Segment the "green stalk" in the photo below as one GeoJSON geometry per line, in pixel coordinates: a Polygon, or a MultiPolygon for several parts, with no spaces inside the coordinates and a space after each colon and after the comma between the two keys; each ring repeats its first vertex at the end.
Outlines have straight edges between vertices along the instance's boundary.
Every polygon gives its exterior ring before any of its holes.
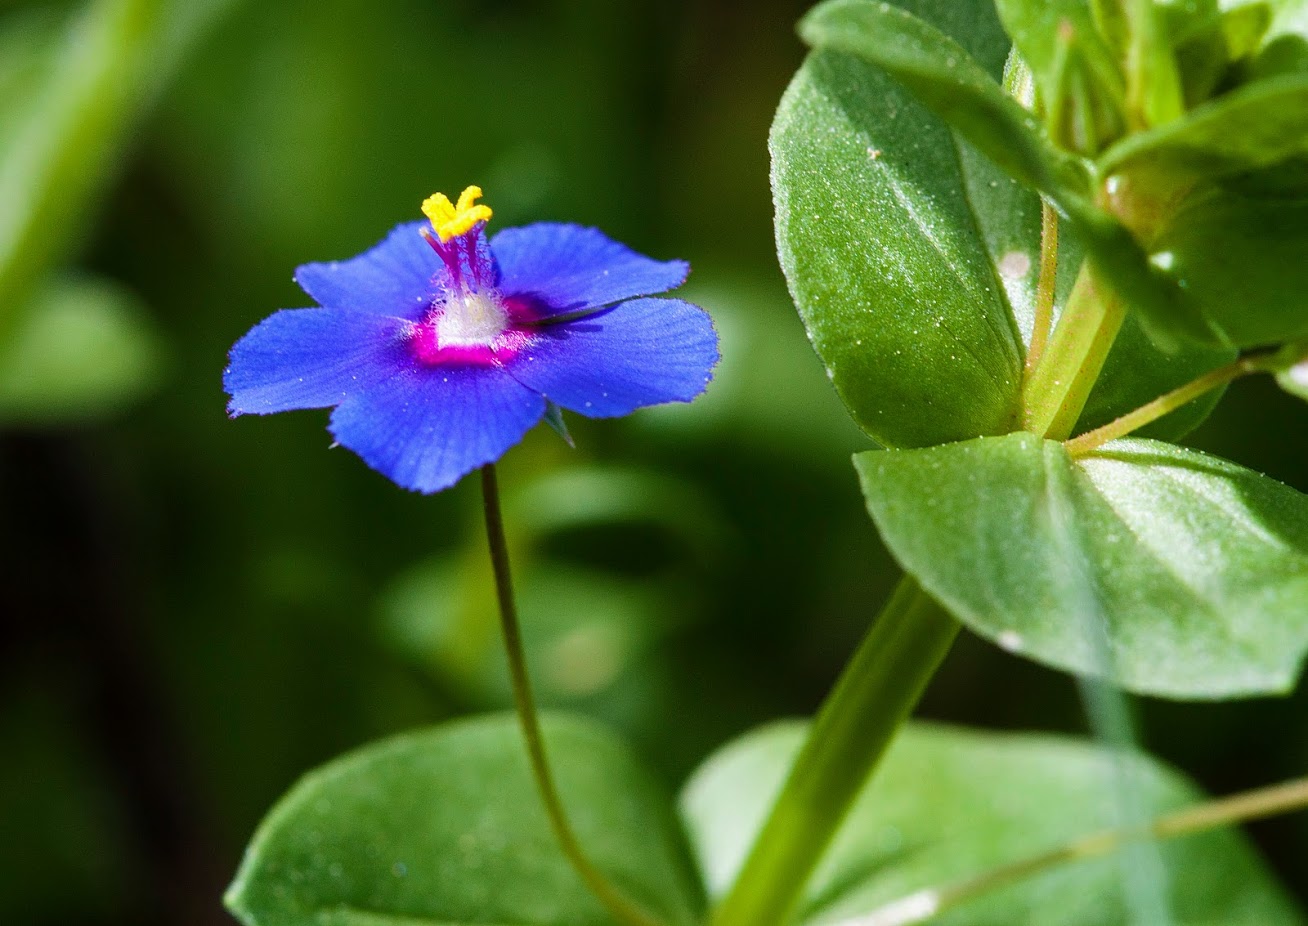
{"type": "Polygon", "coordinates": [[[1033,433],[1059,441],[1069,437],[1082,411],[1126,316],[1126,305],[1119,296],[1097,279],[1090,261],[1086,261],[1082,266],[1072,292],[1047,347],[1027,382],[1025,390],[1025,429],[1033,433]]]}
{"type": "Polygon", "coordinates": [[[1209,372],[1096,429],[1065,442],[1065,448],[1072,457],[1084,456],[1110,441],[1127,435],[1180,408],[1210,391],[1224,386],[1245,375],[1271,371],[1275,351],[1239,357],[1230,363],[1209,372]]]}
{"type": "Polygon", "coordinates": [[[1040,261],[1034,311],[1033,327],[1026,362],[1027,375],[1037,367],[1049,338],[1052,327],[1057,273],[1058,243],[1058,215],[1048,201],[1042,200],[1042,219],[1040,261]]]}
{"type": "Polygon", "coordinates": [[[1136,841],[1169,839],[1302,809],[1308,806],[1308,778],[1300,778],[1205,803],[1161,817],[1145,825],[1106,830],[1080,837],[1054,849],[994,868],[981,874],[941,887],[924,889],[882,906],[872,912],[837,924],[841,926],[915,926],[988,893],[1045,873],[1054,868],[1103,856],[1136,841]]]}
{"type": "Polygon", "coordinates": [[[555,784],[538,718],[538,713],[527,669],[525,653],[512,585],[509,559],[500,506],[497,477],[494,463],[481,468],[485,522],[515,703],[534,778],[552,829],[566,857],[594,895],[617,920],[627,926],[662,926],[661,922],[631,900],[594,865],[584,851],[570,823],[555,784]]]}
{"type": "Polygon", "coordinates": [[[794,911],[812,873],[854,801],[945,656],[960,625],[906,575],[872,627],[819,712],[806,741],[772,810],[731,890],[710,917],[711,926],[777,926],[786,922],[794,911]]]}

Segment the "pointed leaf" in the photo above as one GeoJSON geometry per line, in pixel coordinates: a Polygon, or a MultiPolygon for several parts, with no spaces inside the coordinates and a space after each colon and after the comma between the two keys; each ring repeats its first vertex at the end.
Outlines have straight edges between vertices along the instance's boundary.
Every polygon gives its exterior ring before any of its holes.
{"type": "Polygon", "coordinates": [[[1015,329],[967,204],[952,135],[887,75],[855,58],[830,51],[811,55],[783,97],[770,138],[779,256],[808,334],[853,418],[873,437],[889,446],[918,446],[1009,430],[1016,419],[1022,358],[1015,329]]]}
{"type": "Polygon", "coordinates": [[[1065,189],[1072,195],[1085,195],[1089,181],[1079,163],[1051,146],[1040,131],[1033,115],[1008,96],[994,79],[953,39],[902,9],[876,0],[832,0],[816,8],[800,22],[800,35],[815,48],[826,48],[853,54],[885,70],[964,137],[1024,185],[1059,196],[1065,189]]]}
{"type": "MultiPolygon", "coordinates": [[[[306,776],[272,811],[254,838],[225,902],[248,926],[455,926],[459,924],[608,926],[612,921],[564,858],[549,827],[527,765],[525,748],[514,716],[494,714],[384,740],[343,757],[306,776]]],[[[599,868],[633,899],[675,926],[697,922],[702,904],[671,804],[620,742],[586,722],[557,716],[546,721],[546,738],[560,788],[581,842],[599,868]]]]}
{"type": "Polygon", "coordinates": [[[1104,175],[1145,169],[1188,172],[1200,177],[1219,177],[1268,167],[1308,152],[1308,74],[1278,77],[1249,84],[1198,107],[1183,117],[1148,131],[1130,135],[1104,153],[1098,164],[1104,175]]]}
{"type": "Polygon", "coordinates": [[[1184,110],[1180,77],[1171,41],[1164,23],[1162,11],[1153,0],[1125,0],[1130,32],[1126,61],[1127,71],[1127,105],[1139,124],[1149,126],[1167,123],[1179,117],[1184,110]]]}
{"type": "Polygon", "coordinates": [[[1113,442],[1085,459],[1073,462],[1060,444],[1019,433],[923,450],[863,453],[855,457],[870,512],[891,552],[924,588],[976,632],[1039,662],[1077,673],[1104,677],[1136,692],[1180,698],[1221,698],[1286,691],[1295,683],[1308,640],[1308,496],[1232,463],[1165,443],[1138,439],[1113,442]]]}
{"type": "MultiPolygon", "coordinates": [[[[801,923],[828,924],[863,915],[921,889],[944,885],[1052,848],[1081,835],[1117,825],[1124,786],[1144,813],[1155,815],[1197,802],[1200,793],[1182,776],[1145,756],[1117,754],[1076,738],[1033,734],[988,734],[918,722],[903,729],[854,806],[810,885],[801,923]]],[[[737,870],[803,740],[808,725],[795,722],[763,727],[727,745],[701,766],[682,793],[682,812],[710,894],[719,895],[737,870]]],[[[1214,831],[1157,845],[1171,891],[1175,926],[1301,926],[1303,920],[1243,837],[1230,831],[1214,831]]],[[[991,893],[930,920],[940,926],[1013,926],[1017,924],[1057,924],[1061,926],[1118,926],[1131,920],[1123,895],[1120,858],[1111,857],[1057,868],[991,893]]]]}
{"type": "Polygon", "coordinates": [[[1153,262],[1175,280],[1195,314],[1204,316],[1228,342],[1243,347],[1267,344],[1308,336],[1308,235],[1308,199],[1251,198],[1217,188],[1206,194],[1190,198],[1154,243],[1153,262]]]}
{"type": "Polygon", "coordinates": [[[1059,36],[1066,42],[1074,43],[1088,70],[1095,75],[1097,92],[1111,95],[1120,110],[1124,91],[1121,75],[1112,50],[1097,30],[1090,0],[996,0],[996,9],[1015,47],[1031,69],[1037,87],[1045,101],[1053,99],[1060,86],[1059,36]]]}

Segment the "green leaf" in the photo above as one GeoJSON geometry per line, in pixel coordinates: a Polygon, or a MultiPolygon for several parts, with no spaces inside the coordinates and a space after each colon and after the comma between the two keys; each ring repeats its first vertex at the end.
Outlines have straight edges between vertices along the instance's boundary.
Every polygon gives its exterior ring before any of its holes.
{"type": "Polygon", "coordinates": [[[115,413],[136,401],[158,384],[164,355],[161,339],[136,297],[108,280],[73,279],[58,281],[44,290],[0,352],[0,424],[63,425],[115,413]]]}
{"type": "MultiPolygon", "coordinates": [[[[1024,343],[1029,345],[1034,322],[1036,289],[1040,261],[1041,211],[1039,197],[999,172],[998,168],[966,143],[961,144],[960,153],[969,198],[978,220],[984,240],[1004,287],[1024,343]]],[[[1210,347],[1188,340],[1164,352],[1145,334],[1138,313],[1129,313],[1078,422],[1074,434],[1100,426],[1234,358],[1234,349],[1210,347]]],[[[1223,392],[1215,390],[1141,430],[1143,435],[1169,440],[1181,439],[1208,416],[1223,392]]],[[[1060,222],[1055,319],[1060,315],[1084,258],[1084,249],[1071,222],[1060,222]]]]}
{"type": "Polygon", "coordinates": [[[1116,84],[1104,80],[1074,33],[1061,29],[1055,34],[1057,53],[1052,88],[1045,95],[1045,121],[1049,135],[1061,146],[1082,155],[1093,156],[1121,135],[1126,129],[1126,115],[1120,91],[1116,84]]]}
{"type": "Polygon", "coordinates": [[[1256,58],[1249,62],[1246,69],[1250,83],[1273,78],[1308,73],[1308,41],[1297,35],[1282,35],[1262,48],[1256,58]]]}
{"type": "Polygon", "coordinates": [[[1176,60],[1161,9],[1153,0],[1124,0],[1130,31],[1126,60],[1127,106],[1137,125],[1152,126],[1168,123],[1180,116],[1184,109],[1181,82],[1176,60]]]}
{"type": "Polygon", "coordinates": [[[1221,30],[1228,57],[1235,62],[1254,54],[1268,36],[1273,17],[1273,11],[1269,3],[1254,0],[1221,11],[1221,30]]]}
{"type": "Polygon", "coordinates": [[[1127,137],[1104,153],[1098,166],[1104,175],[1149,169],[1161,172],[1185,172],[1200,177],[1219,177],[1269,167],[1292,157],[1308,153],[1308,75],[1299,74],[1273,78],[1249,84],[1199,106],[1179,120],[1127,137]]]}
{"type": "MultiPolygon", "coordinates": [[[[308,775],[275,807],[257,832],[225,901],[247,926],[455,926],[461,924],[598,926],[613,923],[558,850],[530,775],[520,731],[513,716],[495,715],[465,720],[371,744],[308,775]]],[[[599,868],[635,901],[677,926],[697,922],[702,903],[671,803],[621,743],[605,732],[576,718],[548,717],[544,727],[559,786],[581,842],[599,868]]]]}
{"type": "Polygon", "coordinates": [[[1084,62],[1086,72],[1093,77],[1093,93],[1102,98],[1102,102],[1119,111],[1124,109],[1124,84],[1114,53],[1097,29],[1089,0],[996,0],[996,9],[1015,47],[1031,69],[1038,90],[1047,107],[1051,107],[1063,87],[1063,74],[1067,50],[1074,47],[1078,58],[1084,62]]]}
{"type": "MultiPolygon", "coordinates": [[[[832,923],[861,915],[923,888],[944,885],[1055,847],[1077,836],[1119,824],[1122,792],[1127,786],[1145,813],[1158,814],[1198,801],[1200,792],[1179,774],[1144,756],[1115,753],[1075,738],[1032,734],[986,734],[920,723],[905,728],[860,796],[809,887],[802,924],[832,923]]],[[[794,722],[760,728],[726,746],[701,766],[682,793],[682,813],[711,896],[719,896],[732,879],[802,743],[807,725],[794,722]]],[[[1157,846],[1169,880],[1175,926],[1299,926],[1304,922],[1243,837],[1227,829],[1164,842],[1157,846]]],[[[941,926],[1012,926],[1017,923],[1068,926],[1118,926],[1131,920],[1122,895],[1121,859],[1106,858],[1060,867],[992,893],[931,920],[941,926]]]]}
{"type": "Polygon", "coordinates": [[[1202,344],[1229,347],[1204,317],[1186,306],[1176,285],[1161,269],[1149,262],[1147,253],[1131,232],[1114,218],[1096,207],[1078,200],[1059,204],[1070,219],[1099,273],[1125,302],[1139,314],[1139,320],[1151,339],[1166,352],[1178,351],[1187,340],[1202,344]]]}
{"type": "Polygon", "coordinates": [[[1284,692],[1294,685],[1308,640],[1308,497],[1272,480],[1218,458],[1151,440],[1121,440],[1075,463],[1058,443],[1018,433],[923,450],[862,453],[855,458],[868,508],[891,552],[928,592],[977,633],[1037,661],[1072,672],[1103,677],[1135,692],[1178,698],[1211,699],[1284,692]]]}
{"type": "Polygon", "coordinates": [[[890,77],[854,57],[824,51],[809,56],[782,99],[770,138],[778,247],[782,266],[811,340],[849,411],[866,432],[888,446],[920,446],[1011,430],[1017,417],[1022,358],[1015,330],[963,190],[952,134],[890,77]]]}
{"type": "Polygon", "coordinates": [[[1195,313],[1206,318],[1229,343],[1243,347],[1279,342],[1308,335],[1308,263],[1303,259],[1308,250],[1308,199],[1287,200],[1244,197],[1232,191],[1216,189],[1189,199],[1155,241],[1152,261],[1174,279],[1195,313]]]}
{"type": "Polygon", "coordinates": [[[1208,98],[1221,81],[1233,61],[1245,57],[1253,51],[1270,21],[1270,10],[1264,5],[1245,5],[1224,16],[1216,0],[1190,0],[1190,2],[1169,2],[1159,7],[1175,54],[1187,108],[1195,106],[1208,98]]]}
{"type": "MultiPolygon", "coordinates": [[[[947,310],[933,320],[962,336],[961,324],[994,315],[993,299],[967,317],[953,307],[967,298],[967,284],[989,285],[978,269],[959,270],[973,260],[966,200],[960,204],[944,134],[879,68],[859,70],[847,58],[831,53],[809,59],[784,97],[772,132],[773,182],[780,258],[810,335],[853,416],[867,432],[890,447],[937,443],[963,434],[995,433],[1006,385],[980,383],[977,371],[958,367],[960,336],[929,347],[949,366],[919,364],[922,300],[947,310]],[[903,229],[896,250],[862,244],[887,238],[888,223],[903,229]],[[928,257],[908,280],[899,269],[905,254],[928,257]],[[963,285],[943,296],[939,286],[952,271],[963,285]],[[955,215],[949,235],[932,220],[933,214],[955,215]],[[883,313],[908,322],[897,330],[878,323],[883,313]],[[868,343],[881,363],[859,357],[856,348],[868,343]],[[915,422],[902,420],[912,407],[929,410],[915,422]],[[833,210],[841,214],[840,228],[822,227],[833,210]],[[957,388],[965,383],[982,390],[965,397],[957,388]],[[863,219],[877,199],[885,206],[863,219]],[[882,191],[869,200],[866,189],[882,191]],[[826,213],[813,207],[830,202],[826,213]]],[[[904,3],[950,31],[951,36],[890,6],[840,0],[816,10],[804,30],[890,67],[935,106],[959,119],[969,136],[1008,169],[1024,170],[1025,159],[993,150],[1007,131],[963,106],[953,105],[938,72],[966,72],[961,91],[973,106],[983,94],[990,112],[1014,112],[985,91],[999,70],[989,35],[984,14],[976,4],[904,3]],[[878,32],[887,23],[899,30],[893,41],[878,32]]],[[[1206,324],[1180,305],[1176,289],[1155,269],[1129,231],[1078,191],[1078,181],[1061,177],[1044,190],[1078,231],[1106,279],[1145,316],[1152,339],[1174,351],[1184,337],[1206,344],[1218,339],[1206,324]]],[[[977,366],[996,348],[974,338],[977,366]]],[[[1049,148],[1028,137],[1028,155],[1040,161],[1032,146],[1049,148]]],[[[998,331],[980,335],[993,344],[998,331]]]]}
{"type": "Polygon", "coordinates": [[[1033,115],[1008,96],[990,74],[953,39],[903,9],[873,0],[831,0],[815,9],[800,22],[800,35],[815,48],[836,50],[855,55],[891,74],[919,100],[1015,178],[1027,186],[1056,195],[1085,195],[1089,181],[1080,163],[1052,147],[1040,131],[1033,115]]]}
{"type": "MultiPolygon", "coordinates": [[[[1029,115],[1003,92],[990,76],[1001,64],[1006,43],[1001,32],[988,37],[983,24],[952,21],[932,4],[916,4],[968,40],[969,49],[900,8],[864,0],[836,0],[818,7],[804,21],[800,31],[816,45],[842,49],[885,68],[943,117],[960,114],[964,122],[983,105],[1029,122],[1029,115]],[[988,67],[981,66],[971,52],[982,55],[988,67]],[[989,102],[973,100],[985,95],[989,102]]],[[[983,155],[970,142],[956,140],[966,196],[997,275],[1003,285],[1024,340],[1029,340],[1034,308],[1034,282],[1039,262],[1040,210],[1038,197],[996,166],[1013,171],[1012,157],[996,156],[993,144],[1003,144],[1003,132],[987,140],[982,130],[983,155]]],[[[1107,369],[1083,416],[1083,430],[1100,425],[1229,360],[1234,352],[1186,342],[1164,353],[1143,332],[1133,313],[1109,359],[1107,369]]],[[[1212,394],[1161,422],[1149,432],[1159,437],[1178,438],[1200,423],[1221,394],[1212,394]]],[[[1072,223],[1064,222],[1061,266],[1059,303],[1060,308],[1083,257],[1072,223]]],[[[959,134],[976,141],[976,134],[956,123],[959,134]]],[[[1129,258],[1144,264],[1142,253],[1129,258]]]]}

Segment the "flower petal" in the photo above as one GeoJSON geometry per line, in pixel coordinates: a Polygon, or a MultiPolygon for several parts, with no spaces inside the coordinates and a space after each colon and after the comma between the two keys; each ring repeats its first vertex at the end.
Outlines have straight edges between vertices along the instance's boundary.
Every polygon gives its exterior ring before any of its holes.
{"type": "Polygon", "coordinates": [[[577,320],[541,328],[530,346],[521,351],[506,367],[515,379],[560,405],[590,417],[621,416],[643,406],[676,401],[690,401],[704,390],[719,357],[717,336],[710,318],[701,308],[679,300],[646,298],[624,302],[611,309],[577,320]]]}
{"type": "Polygon", "coordinates": [[[660,262],[644,256],[609,238],[597,229],[562,223],[537,223],[501,231],[490,241],[490,248],[500,268],[500,290],[507,296],[531,296],[552,314],[598,308],[626,299],[660,293],[681,285],[690,270],[684,261],[660,262]]]}
{"type": "Polygon", "coordinates": [[[397,316],[416,321],[428,306],[433,296],[444,288],[448,276],[443,263],[420,233],[426,222],[412,222],[399,225],[379,244],[355,257],[344,261],[305,264],[297,268],[294,280],[323,307],[397,316]]]}
{"type": "Polygon", "coordinates": [[[497,460],[542,418],[545,400],[496,367],[414,368],[404,371],[348,399],[333,412],[329,429],[340,443],[357,453],[367,464],[403,487],[428,494],[447,488],[473,469],[497,460]]]}
{"type": "Polygon", "coordinates": [[[351,394],[394,375],[397,370],[410,362],[401,340],[408,323],[401,319],[364,313],[317,309],[280,310],[254,327],[232,347],[223,385],[231,397],[228,407],[230,415],[274,413],[287,410],[329,407],[340,403],[351,394]]]}

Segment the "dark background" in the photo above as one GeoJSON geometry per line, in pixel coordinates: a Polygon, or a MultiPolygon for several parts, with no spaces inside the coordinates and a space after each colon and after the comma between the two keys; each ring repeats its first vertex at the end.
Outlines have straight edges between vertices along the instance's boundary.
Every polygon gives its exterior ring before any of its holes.
{"type": "MultiPolygon", "coordinates": [[[[426,194],[482,184],[499,228],[544,217],[593,224],[650,255],[689,258],[695,270],[684,293],[716,317],[725,359],[703,400],[604,423],[570,419],[577,450],[539,428],[500,467],[532,655],[543,701],[601,717],[627,734],[673,789],[716,744],[764,719],[812,711],[898,576],[862,508],[848,454],[870,445],[847,420],[810,350],[774,260],[765,139],[774,106],[803,52],[791,29],[803,1],[236,0],[188,58],[138,129],[100,208],[65,233],[79,244],[78,268],[118,281],[139,299],[139,375],[133,395],[92,409],[11,413],[0,432],[0,924],[224,924],[218,898],[261,814],[304,770],[380,735],[507,704],[473,481],[433,498],[403,493],[344,450],[329,451],[325,411],[227,421],[220,379],[228,346],[270,310],[309,304],[290,279],[298,262],[350,257],[417,212],[426,194]]],[[[1216,705],[1137,702],[1142,743],[1218,793],[1301,774],[1308,759],[1308,695],[1216,705]]],[[[1088,727],[1074,682],[963,635],[929,692],[920,714],[984,727],[1082,732],[1088,727]]],[[[1240,382],[1192,441],[1308,491],[1308,411],[1264,381],[1240,382]]],[[[1286,883],[1308,895],[1308,825],[1302,815],[1251,828],[1286,883]]],[[[64,15],[70,4],[0,4],[0,30],[33,15],[64,15]]]]}

